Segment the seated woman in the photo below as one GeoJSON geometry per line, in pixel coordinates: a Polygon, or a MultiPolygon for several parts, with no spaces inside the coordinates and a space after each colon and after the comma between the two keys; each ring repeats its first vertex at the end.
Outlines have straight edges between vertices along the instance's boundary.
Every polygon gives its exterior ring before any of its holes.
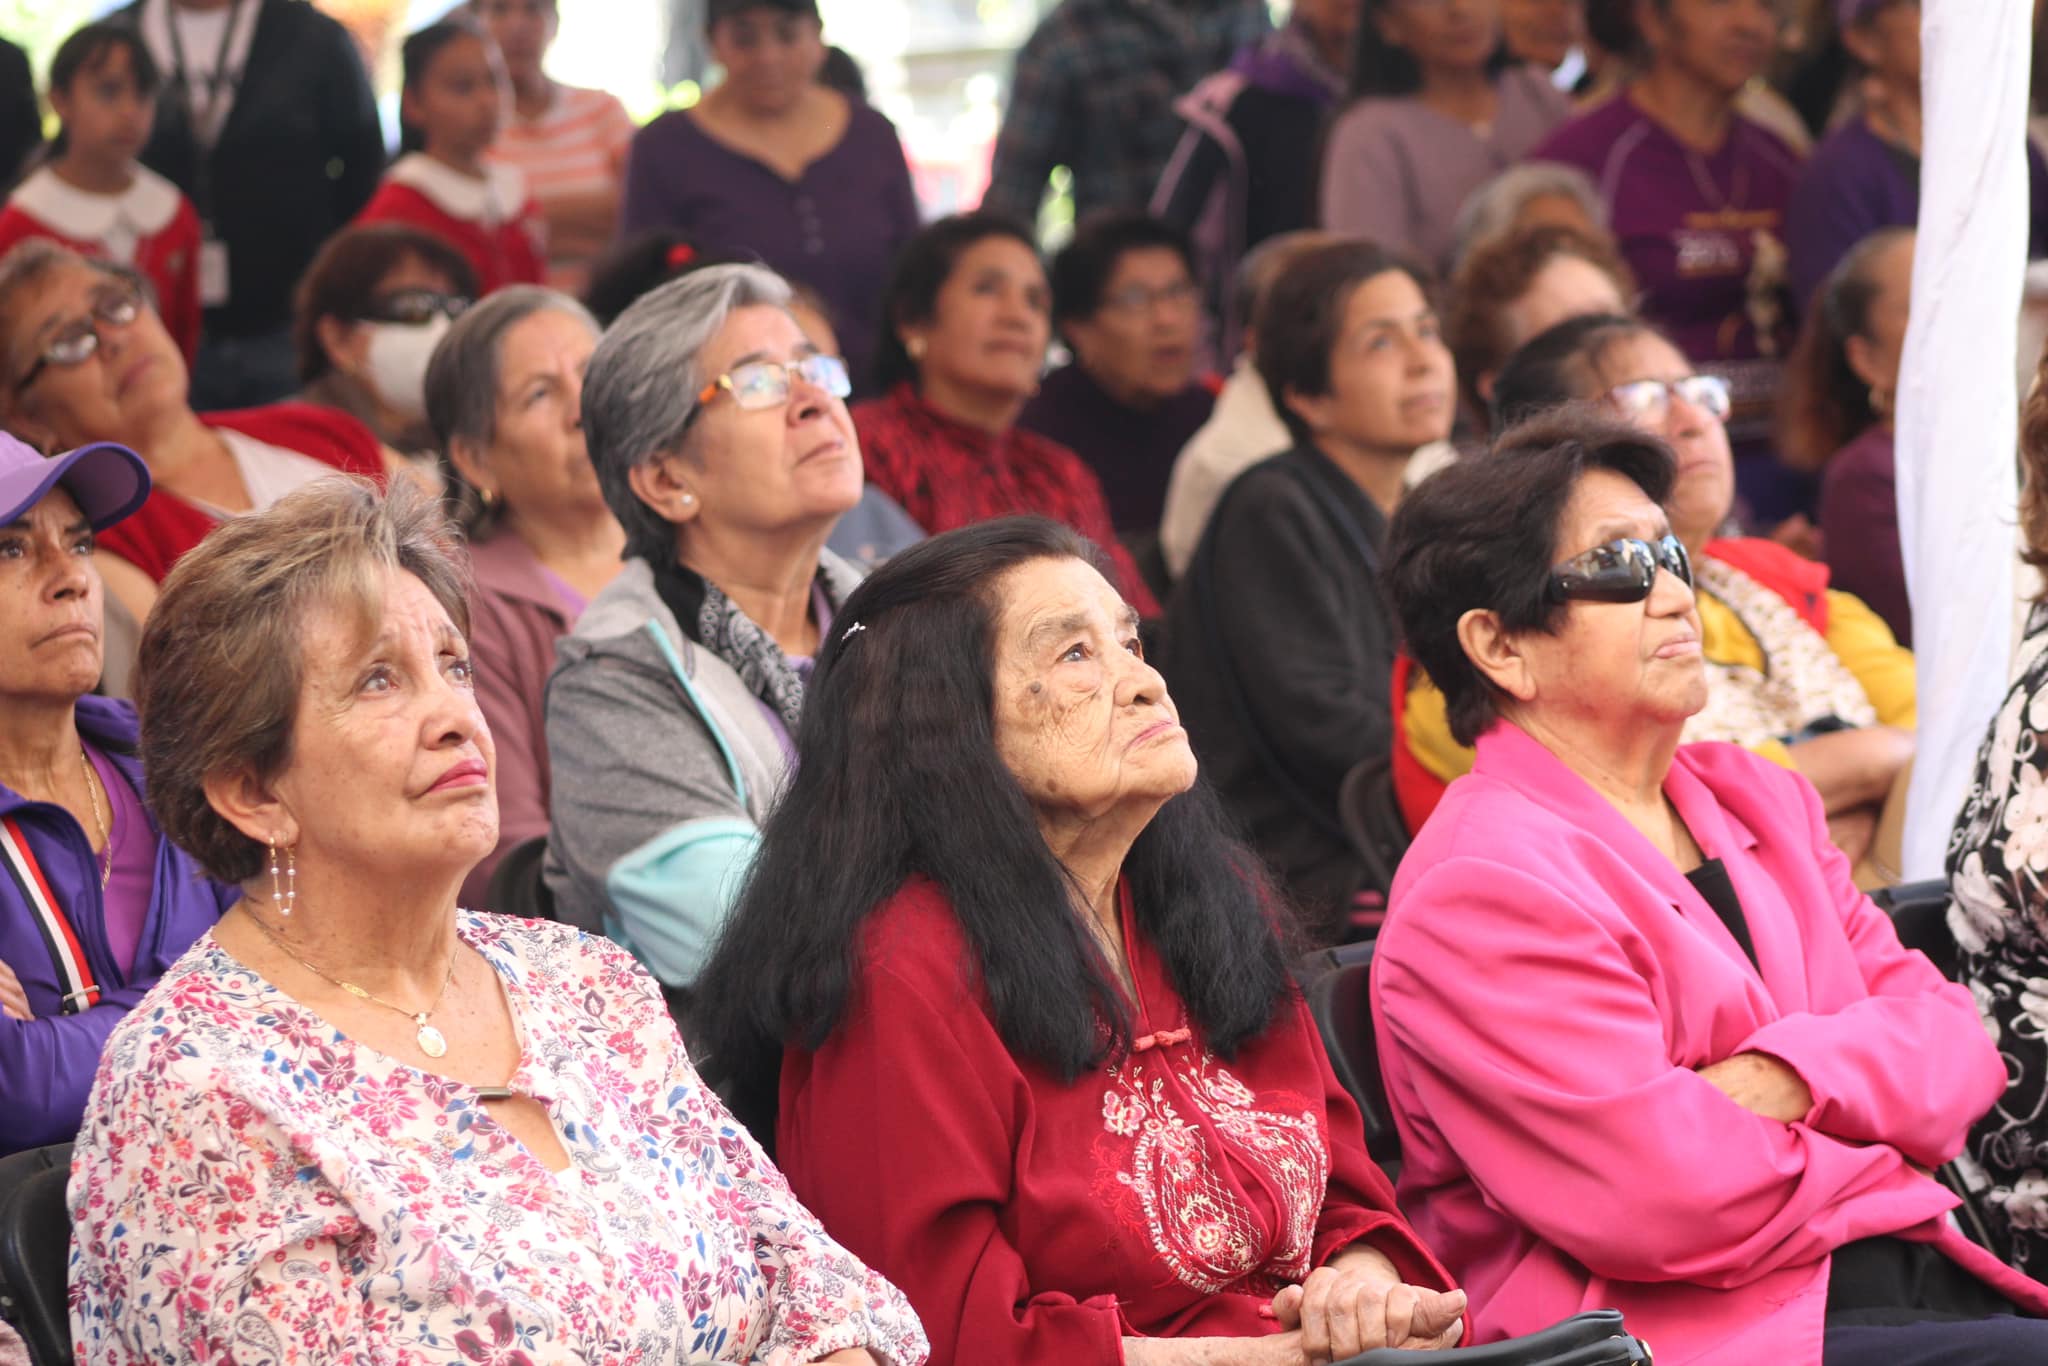
{"type": "Polygon", "coordinates": [[[95,533],[133,512],[148,497],[148,470],[129,450],[108,444],[88,447],[51,460],[0,433],[0,1015],[0,1155],[71,1139],[78,1128],[101,1049],[115,1026],[191,943],[212,926],[236,893],[208,879],[154,824],[146,810],[133,707],[90,695],[102,672],[103,598],[94,558],[95,533]]]}
{"type": "Polygon", "coordinates": [[[1886,621],[1902,644],[1911,646],[1912,623],[1900,542],[1894,449],[1894,405],[1910,306],[1915,230],[1907,227],[1880,229],[1850,251],[1824,281],[1813,300],[1788,369],[1780,412],[1780,452],[1787,463],[1820,473],[1819,525],[1827,564],[1837,585],[1863,599],[1886,621]]]}
{"type": "Polygon", "coordinates": [[[160,581],[174,563],[224,518],[264,509],[286,493],[336,470],[381,479],[404,463],[360,422],[334,410],[294,402],[199,417],[188,404],[189,371],[140,282],[131,273],[40,239],[21,243],[0,259],[0,423],[46,449],[64,449],[100,441],[117,441],[139,452],[152,469],[153,490],[141,509],[102,536],[100,566],[111,596],[138,621],[146,617],[160,581]]]}
{"type": "Polygon", "coordinates": [[[721,1067],[756,1090],[742,1110],[776,1106],[776,1147],[793,1186],[848,1245],[903,1288],[932,1336],[934,1362],[1302,1366],[1382,1345],[1449,1346],[1459,1341],[1464,1300],[1399,1215],[1289,972],[1270,887],[1196,780],[1196,763],[1160,676],[1142,658],[1135,611],[1116,593],[1093,546],[1047,519],[1019,517],[944,534],[891,560],[849,598],[822,656],[791,787],[766,826],[755,871],[705,976],[696,1019],[721,1067]]]}
{"type": "Polygon", "coordinates": [[[1341,938],[1344,917],[1361,880],[1362,864],[1338,822],[1339,785],[1354,765],[1388,755],[1393,741],[1389,689],[1397,636],[1378,582],[1380,546],[1416,449],[1448,436],[1456,404],[1454,368],[1423,281],[1398,259],[1368,243],[1341,240],[1306,251],[1284,268],[1263,305],[1256,362],[1296,447],[1239,475],[1220,499],[1169,609],[1164,664],[1212,783],[1248,833],[1251,845],[1278,871],[1316,939],[1341,938]]]}
{"type": "Polygon", "coordinates": [[[1547,72],[1514,60],[1503,44],[1499,0],[1474,0],[1458,9],[1396,0],[1368,0],[1359,19],[1350,70],[1351,104],[1328,125],[1320,185],[1321,224],[1330,230],[1368,238],[1445,275],[1454,268],[1455,227],[1461,208],[1472,193],[1520,160],[1572,114],[1572,99],[1553,84],[1547,72]]]}
{"type": "Polygon", "coordinates": [[[837,519],[859,499],[861,454],[843,400],[850,388],[843,363],[812,345],[789,312],[789,285],[761,266],[725,265],[694,272],[639,299],[608,328],[586,367],[582,411],[587,447],[606,501],[624,530],[627,563],[562,640],[544,701],[553,806],[545,873],[561,919],[625,943],[666,987],[688,988],[697,978],[758,841],[758,828],[784,782],[814,656],[860,572],[824,547],[837,519]]]}
{"type": "Polygon", "coordinates": [[[407,480],[382,501],[360,481],[328,480],[221,529],[174,570],[142,646],[143,750],[152,806],[172,837],[244,898],[176,964],[109,1040],[77,1149],[70,1193],[74,1229],[72,1328],[80,1357],[97,1361],[632,1361],[919,1362],[925,1340],[902,1296],[832,1241],[696,1075],[653,984],[621,950],[562,926],[458,911],[457,886],[496,840],[492,739],[472,694],[463,571],[437,503],[407,480]]]}
{"type": "Polygon", "coordinates": [[[1372,968],[1372,1004],[1379,1058],[1402,1144],[1401,1205],[1474,1294],[1476,1340],[1496,1340],[1595,1305],[1619,1308],[1661,1361],[1687,1366],[1993,1365],[2048,1360],[2048,1323],[2009,1317],[2048,1314],[2048,1290],[1970,1242],[1947,1217],[1958,1199],[1926,1171],[1956,1155],[1971,1122],[1997,1097],[2004,1074],[1968,994],[1898,942],[1885,915],[1853,887],[1814,788],[1799,776],[1729,744],[1682,744],[1686,721],[1710,700],[1687,552],[1663,510],[1677,490],[1672,452],[1654,437],[1582,410],[1546,416],[1507,433],[1494,453],[1459,463],[1418,487],[1394,517],[1385,576],[1409,646],[1446,694],[1458,740],[1479,746],[1474,771],[1454,784],[1400,867],[1372,968]]]}
{"type": "Polygon", "coordinates": [[[1109,550],[1119,590],[1149,619],[1160,611],[1129,553],[1116,542],[1107,500],[1097,476],[1070,449],[1015,425],[1038,385],[1050,336],[1050,293],[1044,268],[1030,234],[1001,217],[977,213],[948,217],[923,229],[899,253],[885,298],[886,320],[876,362],[880,396],[853,409],[869,480],[895,501],[929,534],[1006,514],[1038,514],[1070,526],[1109,550]]]}
{"type": "MultiPolygon", "coordinates": [[[[620,246],[600,261],[583,299],[600,323],[607,326],[634,301],[664,283],[710,266],[741,263],[743,258],[702,251],[673,230],[653,229],[620,246]]],[[[871,567],[926,535],[904,510],[872,483],[864,483],[860,501],[835,526],[827,547],[854,563],[871,567]]],[[[838,332],[823,296],[801,284],[790,280],[789,310],[808,340],[825,355],[846,358],[838,332]]]]}
{"type": "Polygon", "coordinates": [[[348,227],[328,240],[299,281],[292,329],[303,401],[339,410],[365,423],[386,446],[414,456],[432,454],[438,447],[425,419],[424,383],[427,365],[439,340],[477,295],[474,273],[462,255],[435,235],[396,222],[348,227]]]}
{"type": "MultiPolygon", "coordinates": [[[[1962,952],[1961,980],[1969,985],[2006,1068],[2006,1092],[1971,1130],[1967,1154],[1982,1171],[1994,1252],[2036,1279],[2048,1279],[2048,1041],[2038,1025],[2043,1006],[2039,982],[2048,976],[2048,891],[2041,879],[2038,853],[2048,827],[2042,780],[2048,757],[2041,738],[2048,720],[2048,592],[2033,602],[2017,652],[2014,682],[1987,733],[1949,843],[1947,868],[1953,900],[1947,921],[1962,952]]],[[[2048,392],[2038,376],[2022,415],[2020,449],[2024,475],[2020,518],[2025,560],[2038,569],[2048,565],[2048,392]]]]}
{"type": "Polygon", "coordinates": [[[1501,368],[1523,344],[1558,323],[1580,315],[1629,313],[1634,292],[1632,277],[1609,241],[1567,226],[1537,226],[1490,240],[1468,254],[1450,285],[1444,332],[1456,361],[1465,413],[1475,435],[1482,439],[1491,430],[1493,388],[1501,368]]]}
{"type": "Polygon", "coordinates": [[[499,843],[470,873],[461,890],[463,905],[484,909],[490,876],[504,852],[548,831],[550,776],[543,703],[558,640],[621,568],[625,534],[608,506],[588,454],[582,420],[582,380],[600,332],[594,320],[574,299],[536,286],[507,286],[464,314],[435,349],[425,377],[425,408],[469,544],[472,573],[471,637],[477,701],[496,741],[499,843]]]}
{"type": "MultiPolygon", "coordinates": [[[[1868,887],[1896,880],[1890,836],[1879,847],[1878,824],[1912,754],[1918,700],[1913,658],[1863,602],[1829,587],[1825,568],[1765,540],[1722,536],[1734,498],[1734,473],[1725,427],[1729,393],[1718,377],[1695,374],[1684,356],[1649,325],[1629,317],[1590,315],[1562,323],[1532,340],[1508,362],[1495,383],[1494,407],[1504,422],[1573,403],[1598,404],[1673,447],[1680,461],[1668,515],[1694,564],[1710,690],[1707,704],[1685,722],[1686,740],[1730,740],[1802,773],[1818,788],[1837,840],[1868,887]]],[[[1471,768],[1472,751],[1451,736],[1441,695],[1420,681],[1397,701],[1405,744],[1394,774],[1410,830],[1418,830],[1446,782],[1471,768]]]]}

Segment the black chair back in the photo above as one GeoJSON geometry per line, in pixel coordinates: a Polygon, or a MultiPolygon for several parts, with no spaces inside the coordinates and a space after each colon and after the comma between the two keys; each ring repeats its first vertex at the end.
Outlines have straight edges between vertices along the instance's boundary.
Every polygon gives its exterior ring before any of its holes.
{"type": "Polygon", "coordinates": [[[543,879],[543,864],[547,848],[547,836],[542,834],[523,841],[505,854],[493,871],[487,887],[484,909],[522,918],[552,921],[556,919],[552,896],[543,879]]]}
{"type": "Polygon", "coordinates": [[[1302,963],[1299,974],[1307,1004],[1317,1024],[1337,1079],[1355,1100],[1363,1115],[1369,1153],[1391,1179],[1399,1173],[1400,1142],[1391,1114],[1378,1061],[1369,998],[1369,977],[1374,945],[1370,940],[1316,952],[1302,963]]]}
{"type": "Polygon", "coordinates": [[[71,1229],[66,1198],[72,1145],[66,1143],[15,1154],[0,1160],[0,1303],[26,1342],[37,1366],[67,1366],[72,1360],[68,1292],[71,1229]]]}
{"type": "Polygon", "coordinates": [[[1959,979],[1961,970],[1960,951],[1947,922],[1950,895],[1948,883],[1940,878],[1883,887],[1871,894],[1872,902],[1889,915],[1903,946],[1924,953],[1943,975],[1953,981],[1959,979]]]}
{"type": "Polygon", "coordinates": [[[1362,889],[1385,898],[1390,891],[1397,868],[1411,841],[1395,791],[1390,760],[1383,756],[1363,760],[1346,775],[1339,792],[1339,820],[1346,837],[1363,864],[1362,889]]]}
{"type": "MultiPolygon", "coordinates": [[[[1648,1346],[1627,1333],[1621,1314],[1613,1309],[1587,1311],[1540,1331],[1480,1347],[1460,1348],[1450,1360],[1465,1366],[1650,1366],[1651,1356],[1648,1346]]],[[[1445,1355],[1431,1351],[1380,1348],[1345,1359],[1334,1366],[1428,1366],[1446,1362],[1445,1355]]]]}

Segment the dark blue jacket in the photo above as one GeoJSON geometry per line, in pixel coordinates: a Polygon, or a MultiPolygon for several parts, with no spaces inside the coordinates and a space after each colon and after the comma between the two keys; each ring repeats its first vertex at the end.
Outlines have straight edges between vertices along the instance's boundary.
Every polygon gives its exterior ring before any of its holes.
{"type": "MultiPolygon", "coordinates": [[[[34,1020],[0,1019],[0,1154],[72,1139],[79,1127],[102,1047],[115,1026],[195,940],[212,927],[240,892],[205,877],[196,863],[158,831],[155,875],[147,915],[131,971],[123,973],[114,962],[105,933],[98,864],[84,830],[67,810],[47,803],[28,801],[0,784],[0,815],[15,818],[59,905],[71,923],[103,994],[99,1004],[74,1015],[63,1015],[58,973],[31,911],[10,877],[0,876],[0,957],[22,982],[34,1020]]],[[[143,792],[135,712],[127,703],[87,695],[76,704],[76,724],[82,737],[108,756],[138,792],[143,792]]]]}

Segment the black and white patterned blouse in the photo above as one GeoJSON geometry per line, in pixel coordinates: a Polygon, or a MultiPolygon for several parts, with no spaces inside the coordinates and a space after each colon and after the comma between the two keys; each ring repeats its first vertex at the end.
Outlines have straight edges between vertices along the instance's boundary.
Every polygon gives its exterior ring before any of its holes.
{"type": "Polygon", "coordinates": [[[1963,975],[2007,1067],[2008,1084],[2002,1099],[1973,1127],[1961,1161],[1989,1183],[1980,1200],[1992,1226],[1995,1251],[2036,1278],[2048,1275],[2048,604],[2037,604],[2029,614],[2015,670],[2015,680],[1980,751],[1968,795],[1949,842],[1947,864],[1952,894],[1948,922],[1961,951],[1963,975]]]}

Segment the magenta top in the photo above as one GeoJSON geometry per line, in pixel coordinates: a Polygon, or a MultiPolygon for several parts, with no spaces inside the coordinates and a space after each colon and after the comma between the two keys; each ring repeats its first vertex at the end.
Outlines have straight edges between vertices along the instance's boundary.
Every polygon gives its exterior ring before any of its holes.
{"type": "Polygon", "coordinates": [[[155,877],[156,836],[139,795],[115,766],[90,745],[84,749],[112,805],[109,835],[113,860],[103,896],[105,931],[110,951],[124,975],[131,970],[143,930],[155,877]]]}

